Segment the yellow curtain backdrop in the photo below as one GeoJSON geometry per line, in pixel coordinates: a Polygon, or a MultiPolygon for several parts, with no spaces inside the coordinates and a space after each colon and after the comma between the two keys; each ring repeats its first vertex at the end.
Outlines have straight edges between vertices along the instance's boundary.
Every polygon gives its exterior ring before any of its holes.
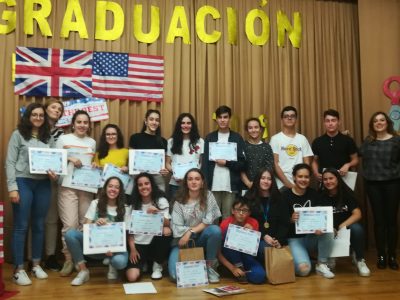
{"type": "MultiPolygon", "coordinates": [[[[0,36],[2,50],[0,76],[0,125],[2,129],[0,155],[2,166],[5,159],[8,139],[19,118],[18,108],[32,101],[44,101],[46,98],[30,98],[14,95],[11,77],[11,56],[17,46],[124,52],[165,56],[164,100],[161,104],[121,100],[107,100],[110,120],[94,124],[93,137],[98,138],[102,127],[109,122],[120,126],[127,142],[131,134],[140,130],[145,112],[150,108],[161,109],[163,137],[169,138],[178,113],[191,112],[197,119],[202,136],[214,129],[212,113],[220,105],[225,104],[232,107],[235,118],[234,129],[243,133],[244,120],[250,117],[265,114],[268,120],[269,135],[275,134],[280,128],[280,111],[284,105],[293,105],[300,110],[299,130],[311,140],[322,133],[322,112],[329,107],[341,111],[343,129],[348,129],[357,142],[361,141],[361,115],[357,3],[353,1],[281,0],[270,0],[261,8],[259,0],[143,0],[139,1],[125,0],[113,0],[125,10],[125,30],[120,39],[113,41],[94,40],[95,26],[95,0],[79,0],[90,38],[82,40],[77,33],[72,32],[68,39],[59,38],[61,26],[68,0],[52,0],[52,13],[48,19],[53,33],[53,37],[42,37],[36,25],[34,35],[28,36],[23,33],[23,1],[17,1],[17,6],[9,9],[17,11],[17,29],[12,33],[0,36]],[[160,35],[157,41],[151,44],[139,43],[133,36],[133,7],[137,4],[143,4],[143,31],[148,32],[151,17],[150,10],[151,4],[160,8],[160,35]],[[265,11],[270,21],[270,39],[264,46],[253,46],[246,37],[245,24],[247,12],[256,8],[265,11]],[[284,48],[277,46],[277,14],[279,10],[283,11],[293,23],[293,12],[300,12],[302,21],[302,41],[299,49],[293,47],[286,36],[284,48]],[[221,38],[216,44],[205,44],[196,36],[195,12],[204,5],[214,6],[220,13],[222,18],[215,20],[208,16],[206,24],[207,33],[216,30],[223,32],[221,38]],[[188,21],[191,45],[184,44],[181,38],[176,38],[173,44],[165,43],[174,6],[184,6],[188,21]],[[228,44],[227,7],[235,8],[237,15],[237,45],[228,44]]],[[[0,172],[1,194],[4,200],[8,200],[4,172],[0,172]]],[[[7,203],[6,230],[10,223],[10,207],[7,203]]],[[[255,31],[258,35],[261,31],[260,22],[255,21],[255,31]]],[[[6,9],[5,3],[0,3],[0,11],[6,9]]]]}

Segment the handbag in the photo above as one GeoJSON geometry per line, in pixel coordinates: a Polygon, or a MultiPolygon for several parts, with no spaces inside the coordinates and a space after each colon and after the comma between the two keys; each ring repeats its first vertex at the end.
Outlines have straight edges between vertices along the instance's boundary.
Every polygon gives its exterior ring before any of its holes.
{"type": "Polygon", "coordinates": [[[272,284],[279,284],[286,283],[295,282],[295,271],[293,257],[290,250],[290,246],[285,246],[281,248],[265,247],[265,264],[268,281],[272,284]]]}
{"type": "Polygon", "coordinates": [[[195,241],[191,238],[188,242],[186,247],[184,248],[179,249],[179,260],[180,262],[185,261],[193,261],[204,260],[204,251],[203,247],[196,247],[195,245],[195,241]]]}

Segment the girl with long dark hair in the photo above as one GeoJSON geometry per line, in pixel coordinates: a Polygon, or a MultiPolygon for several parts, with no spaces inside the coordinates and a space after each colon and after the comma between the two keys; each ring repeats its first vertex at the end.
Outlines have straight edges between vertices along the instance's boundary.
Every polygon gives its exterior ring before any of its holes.
{"type": "Polygon", "coordinates": [[[163,229],[162,236],[156,236],[140,234],[129,234],[128,241],[130,252],[128,265],[126,273],[128,281],[134,282],[138,280],[144,267],[148,260],[153,261],[151,279],[162,279],[162,263],[168,258],[169,248],[172,236],[170,225],[169,203],[165,197],[164,192],[159,189],[154,180],[153,176],[147,173],[141,173],[136,176],[134,188],[131,199],[132,210],[141,210],[150,213],[162,213],[164,217],[163,229]]]}
{"type": "MultiPolygon", "coordinates": [[[[175,165],[192,163],[200,167],[201,160],[201,156],[204,150],[204,140],[200,137],[196,121],[190,113],[181,113],[176,120],[174,131],[171,138],[168,140],[168,144],[166,160],[166,167],[172,174],[175,165]]],[[[173,175],[170,180],[169,185],[169,198],[172,199],[179,187],[179,184],[183,178],[177,178],[173,175]]]]}
{"type": "MultiPolygon", "coordinates": [[[[126,213],[125,201],[125,195],[122,182],[118,177],[110,177],[105,182],[98,199],[92,201],[85,215],[85,224],[95,223],[99,226],[105,225],[111,222],[124,222],[126,213]]],[[[65,233],[65,239],[68,249],[72,256],[73,261],[79,270],[77,276],[72,280],[71,285],[76,286],[80,286],[89,280],[89,273],[83,253],[83,234],[81,230],[71,229],[65,233]]],[[[125,268],[127,264],[128,256],[127,252],[114,253],[108,252],[103,255],[95,255],[90,257],[101,260],[105,258],[109,258],[109,269],[107,275],[107,279],[112,280],[117,279],[118,275],[117,271],[125,268]]]]}

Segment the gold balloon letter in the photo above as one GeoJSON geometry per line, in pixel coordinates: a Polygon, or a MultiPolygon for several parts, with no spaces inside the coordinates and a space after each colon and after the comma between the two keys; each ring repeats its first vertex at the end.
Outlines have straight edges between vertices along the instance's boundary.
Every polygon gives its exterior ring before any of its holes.
{"type": "Polygon", "coordinates": [[[151,18],[150,29],[148,33],[144,33],[142,29],[143,23],[143,10],[142,5],[135,5],[133,15],[133,23],[134,37],[140,42],[147,43],[151,43],[155,42],[158,38],[160,34],[160,18],[159,7],[151,6],[151,18]]]}
{"type": "Polygon", "coordinates": [[[64,16],[62,24],[60,36],[63,38],[68,38],[71,31],[75,31],[79,33],[80,38],[88,39],[88,34],[85,22],[79,0],[68,0],[67,7],[64,16]],[[72,22],[74,14],[75,16],[75,21],[72,22]]]}
{"type": "Polygon", "coordinates": [[[51,0],[25,0],[24,5],[24,33],[28,35],[33,35],[34,30],[33,29],[33,20],[35,19],[43,36],[53,36],[48,22],[47,21],[52,9],[51,0]],[[42,7],[38,10],[34,10],[37,4],[42,7]]]}
{"type": "Polygon", "coordinates": [[[284,47],[285,33],[287,30],[289,39],[294,48],[300,48],[300,46],[302,35],[301,17],[299,12],[294,12],[293,17],[293,21],[294,25],[292,26],[287,16],[283,12],[279,10],[277,13],[277,23],[278,45],[280,47],[284,47]]]}
{"type": "Polygon", "coordinates": [[[124,26],[124,12],[121,6],[115,2],[109,1],[98,1],[96,4],[96,22],[95,39],[102,40],[117,40],[123,34],[124,26]],[[111,12],[113,16],[113,27],[110,29],[106,29],[106,21],[107,11],[111,12]]]}
{"type": "MultiPolygon", "coordinates": [[[[6,21],[6,25],[0,24],[0,34],[7,34],[15,30],[16,26],[16,12],[14,11],[4,10],[1,17],[1,20],[6,21]]],[[[5,3],[7,7],[11,7],[16,6],[16,1],[14,0],[0,0],[0,3],[5,3]]]]}
{"type": "Polygon", "coordinates": [[[236,10],[231,7],[228,7],[227,9],[228,29],[228,40],[229,44],[231,44],[236,45],[237,41],[237,17],[236,10]]]}
{"type": "Polygon", "coordinates": [[[253,44],[262,46],[263,45],[269,40],[270,30],[270,24],[269,19],[265,12],[261,10],[257,9],[253,9],[247,14],[246,18],[245,29],[248,40],[253,44]],[[259,18],[261,22],[262,26],[262,30],[261,35],[257,36],[254,30],[254,22],[256,18],[259,18]]]}
{"type": "Polygon", "coordinates": [[[213,18],[215,21],[215,19],[219,19],[221,17],[219,11],[215,8],[211,6],[205,6],[199,7],[199,9],[196,16],[196,29],[197,35],[202,42],[207,43],[214,43],[218,41],[219,40],[221,36],[221,32],[219,31],[214,30],[211,34],[206,33],[205,28],[205,19],[206,15],[210,14],[213,18]]]}
{"type": "Polygon", "coordinates": [[[188,24],[184,6],[175,6],[173,14],[171,20],[166,40],[166,43],[174,43],[174,39],[177,37],[182,37],[184,45],[185,44],[190,44],[190,37],[188,24]],[[178,22],[180,22],[181,27],[178,27],[178,22]]]}

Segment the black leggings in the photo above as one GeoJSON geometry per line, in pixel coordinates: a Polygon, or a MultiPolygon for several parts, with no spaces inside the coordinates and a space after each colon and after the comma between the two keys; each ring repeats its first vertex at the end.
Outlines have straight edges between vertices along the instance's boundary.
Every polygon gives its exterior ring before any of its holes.
{"type": "Polygon", "coordinates": [[[371,206],[374,219],[374,224],[375,240],[378,256],[385,256],[387,251],[388,256],[395,256],[397,243],[398,229],[397,218],[400,199],[400,179],[395,180],[381,181],[366,181],[366,189],[371,206]]]}
{"type": "Polygon", "coordinates": [[[169,253],[172,236],[154,236],[151,243],[147,245],[135,244],[136,250],[140,253],[140,258],[137,263],[133,263],[128,260],[127,268],[135,268],[142,269],[144,264],[149,260],[154,261],[161,264],[168,259],[169,253]]]}

